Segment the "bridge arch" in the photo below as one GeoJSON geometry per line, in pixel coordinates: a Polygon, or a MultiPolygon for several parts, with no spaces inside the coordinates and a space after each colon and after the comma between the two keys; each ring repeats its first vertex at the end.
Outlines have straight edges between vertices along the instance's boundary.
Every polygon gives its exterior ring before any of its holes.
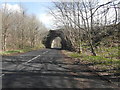
{"type": "Polygon", "coordinates": [[[62,41],[60,37],[56,37],[52,42],[51,44],[51,48],[61,49],[62,47],[62,41]]]}
{"type": "Polygon", "coordinates": [[[61,38],[61,47],[62,45],[61,49],[73,51],[73,47],[71,42],[64,34],[62,30],[50,30],[47,36],[44,37],[43,41],[42,41],[46,48],[51,48],[52,41],[57,37],[61,38]]]}

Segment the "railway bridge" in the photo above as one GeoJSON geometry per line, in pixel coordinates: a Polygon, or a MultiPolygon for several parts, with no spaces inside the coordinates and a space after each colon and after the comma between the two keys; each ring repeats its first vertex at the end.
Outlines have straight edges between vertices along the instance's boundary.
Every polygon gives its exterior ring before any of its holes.
{"type": "Polygon", "coordinates": [[[51,48],[52,42],[54,39],[58,37],[61,38],[61,47],[62,45],[61,49],[73,51],[74,49],[71,42],[67,36],[66,36],[62,30],[50,30],[47,36],[44,37],[43,41],[42,41],[46,48],[51,48]]]}

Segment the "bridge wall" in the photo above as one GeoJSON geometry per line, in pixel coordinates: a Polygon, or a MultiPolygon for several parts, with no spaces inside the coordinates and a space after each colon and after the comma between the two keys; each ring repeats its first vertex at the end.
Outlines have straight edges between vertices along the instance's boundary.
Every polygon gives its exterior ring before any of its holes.
{"type": "Polygon", "coordinates": [[[62,49],[67,50],[73,51],[74,50],[70,40],[67,38],[61,30],[50,30],[47,36],[45,38],[44,36],[43,43],[44,44],[46,48],[51,48],[51,44],[53,40],[57,37],[60,37],[62,41],[61,43],[62,45],[62,49]]]}

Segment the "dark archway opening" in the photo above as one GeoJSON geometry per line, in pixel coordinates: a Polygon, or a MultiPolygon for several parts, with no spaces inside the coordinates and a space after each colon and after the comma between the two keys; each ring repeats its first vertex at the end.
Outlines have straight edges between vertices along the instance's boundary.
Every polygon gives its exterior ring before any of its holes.
{"type": "Polygon", "coordinates": [[[60,37],[56,37],[56,38],[52,40],[51,45],[51,49],[55,49],[60,50],[62,49],[62,39],[60,37]]]}
{"type": "Polygon", "coordinates": [[[52,48],[55,49],[56,47],[53,47],[54,46],[53,44],[54,44],[55,41],[54,40],[58,39],[58,38],[62,40],[60,41],[57,44],[60,44],[60,47],[57,47],[57,49],[70,50],[70,51],[74,51],[74,49],[70,40],[65,36],[64,33],[62,32],[62,30],[50,30],[47,36],[44,37],[42,42],[45,45],[46,48],[52,48]],[[51,46],[52,46],[52,47],[51,46]]]}

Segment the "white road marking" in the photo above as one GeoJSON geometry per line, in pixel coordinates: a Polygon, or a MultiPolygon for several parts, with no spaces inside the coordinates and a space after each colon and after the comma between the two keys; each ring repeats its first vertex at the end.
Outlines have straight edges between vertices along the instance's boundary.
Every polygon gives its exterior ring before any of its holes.
{"type": "Polygon", "coordinates": [[[45,51],[45,52],[42,53],[44,54],[48,52],[49,51],[45,51]]]}
{"type": "MultiPolygon", "coordinates": [[[[24,63],[23,63],[19,65],[24,65],[32,61],[41,56],[42,55],[39,55],[31,59],[24,63]]],[[[45,52],[42,53],[44,54],[48,52],[49,51],[45,51],[45,52]]],[[[25,67],[18,69],[20,70],[25,69],[23,68],[25,67]]]]}
{"type": "Polygon", "coordinates": [[[2,74],[0,77],[4,76],[6,74],[2,74]]]}
{"type": "Polygon", "coordinates": [[[39,55],[31,59],[24,63],[21,64],[25,64],[28,63],[41,56],[42,55],[39,55]]]}
{"type": "MultiPolygon", "coordinates": [[[[32,61],[41,56],[42,55],[37,55],[37,56],[31,59],[24,63],[20,64],[21,65],[27,64],[28,63],[32,61]]],[[[44,54],[48,52],[49,51],[45,51],[45,52],[42,53],[44,54]]],[[[2,74],[0,77],[2,77],[6,74],[2,74]]],[[[22,70],[24,68],[19,69],[22,70]]]]}
{"type": "MultiPolygon", "coordinates": [[[[30,62],[41,56],[42,55],[39,55],[31,59],[24,63],[21,64],[24,64],[29,63],[30,62]]],[[[42,53],[44,54],[48,52],[49,51],[45,51],[45,52],[42,53]]]]}

